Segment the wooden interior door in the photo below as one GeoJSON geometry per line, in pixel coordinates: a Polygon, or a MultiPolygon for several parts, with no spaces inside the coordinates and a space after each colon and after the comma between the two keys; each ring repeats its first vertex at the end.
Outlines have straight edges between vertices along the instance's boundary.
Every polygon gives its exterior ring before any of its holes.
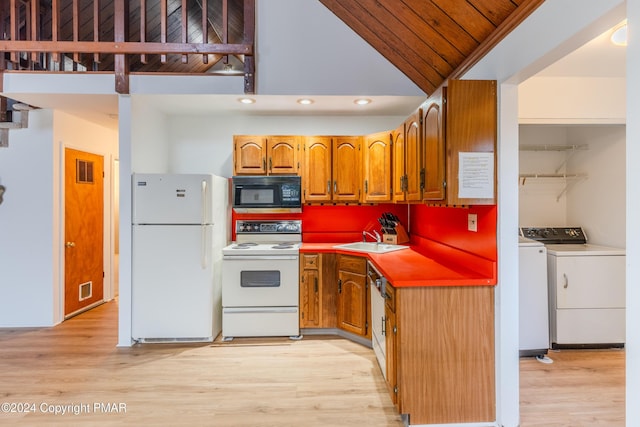
{"type": "Polygon", "coordinates": [[[65,149],[65,282],[64,313],[66,317],[76,314],[103,300],[104,271],[103,266],[103,245],[104,191],[103,180],[104,160],[102,156],[71,149],[65,149]]]}

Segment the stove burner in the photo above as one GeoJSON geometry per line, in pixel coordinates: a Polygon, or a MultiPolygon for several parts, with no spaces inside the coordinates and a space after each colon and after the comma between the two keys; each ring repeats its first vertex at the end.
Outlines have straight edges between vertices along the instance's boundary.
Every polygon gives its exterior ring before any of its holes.
{"type": "Polygon", "coordinates": [[[250,242],[247,242],[243,243],[239,243],[232,247],[232,249],[249,249],[253,246],[255,246],[258,244],[256,243],[250,242]]]}
{"type": "Polygon", "coordinates": [[[277,244],[279,245],[272,246],[272,249],[289,249],[293,248],[293,244],[283,243],[281,244],[277,244]]]}

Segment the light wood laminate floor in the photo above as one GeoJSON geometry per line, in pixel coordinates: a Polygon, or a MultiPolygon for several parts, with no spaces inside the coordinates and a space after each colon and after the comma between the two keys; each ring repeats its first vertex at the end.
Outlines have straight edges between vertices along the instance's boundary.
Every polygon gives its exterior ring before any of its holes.
{"type": "MultiPolygon", "coordinates": [[[[49,426],[84,426],[141,425],[246,427],[273,426],[403,426],[390,400],[372,350],[343,339],[327,337],[305,337],[301,342],[278,338],[262,339],[237,339],[230,343],[137,345],[131,348],[117,348],[117,302],[110,302],[52,328],[22,329],[0,329],[0,405],[0,425],[49,426]],[[68,412],[64,414],[52,414],[55,410],[68,412]]],[[[532,359],[521,359],[521,427],[548,426],[624,426],[624,350],[609,351],[566,351],[551,354],[555,364],[545,365],[532,359]]]]}
{"type": "Polygon", "coordinates": [[[520,358],[520,399],[521,427],[594,427],[598,426],[617,427],[625,427],[625,351],[620,349],[609,350],[569,350],[549,351],[548,357],[553,360],[553,364],[544,364],[532,358],[520,358]]]}
{"type": "Polygon", "coordinates": [[[0,412],[0,425],[15,424],[33,426],[45,425],[226,426],[403,426],[392,404],[372,350],[347,340],[328,337],[317,337],[294,341],[287,338],[237,339],[229,343],[187,344],[149,344],[117,349],[117,303],[110,302],[69,320],[53,328],[25,330],[0,329],[0,403],[35,405],[34,411],[25,414],[0,412]],[[105,412],[100,404],[113,404],[118,408],[126,406],[126,412],[105,412]],[[60,410],[76,410],[84,413],[59,415],[43,412],[55,410],[57,404],[60,410]]]}

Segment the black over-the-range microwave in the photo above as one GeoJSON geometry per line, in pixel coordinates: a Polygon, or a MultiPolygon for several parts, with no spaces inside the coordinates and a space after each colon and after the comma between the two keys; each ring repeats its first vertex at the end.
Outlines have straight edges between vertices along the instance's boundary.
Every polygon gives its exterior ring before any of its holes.
{"type": "Polygon", "coordinates": [[[232,204],[235,211],[241,213],[258,212],[262,213],[273,212],[301,212],[302,201],[301,196],[301,180],[300,176],[232,176],[232,204]]]}

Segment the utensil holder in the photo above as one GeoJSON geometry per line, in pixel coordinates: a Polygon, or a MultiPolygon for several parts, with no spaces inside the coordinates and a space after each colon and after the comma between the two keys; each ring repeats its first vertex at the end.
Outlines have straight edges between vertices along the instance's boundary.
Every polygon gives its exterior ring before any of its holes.
{"type": "Polygon", "coordinates": [[[400,244],[409,242],[409,237],[404,227],[400,223],[394,227],[396,234],[383,234],[383,242],[390,244],[400,244]]]}

